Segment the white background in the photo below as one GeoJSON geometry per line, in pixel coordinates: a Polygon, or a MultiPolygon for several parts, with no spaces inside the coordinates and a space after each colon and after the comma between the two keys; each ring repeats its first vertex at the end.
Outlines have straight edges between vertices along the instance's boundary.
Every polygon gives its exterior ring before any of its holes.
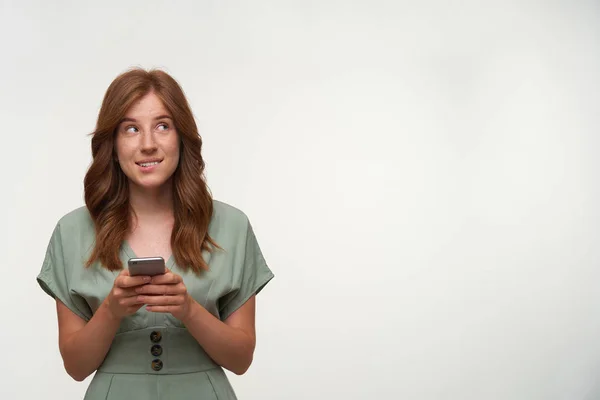
{"type": "Polygon", "coordinates": [[[103,1],[99,2],[51,1],[4,1],[0,2],[1,248],[2,261],[0,399],[81,399],[89,381],[74,383],[64,371],[58,350],[54,302],[35,283],[53,226],[62,215],[83,204],[83,178],[90,161],[90,138],[105,89],[116,75],[133,66],[164,68],[181,83],[192,105],[203,139],[208,181],[215,198],[241,208],[250,217],[275,278],[258,297],[258,344],[254,364],[243,377],[229,375],[240,399],[511,399],[596,399],[600,397],[599,183],[600,47],[600,5],[594,1],[428,1],[424,2],[376,1],[103,1]]]}

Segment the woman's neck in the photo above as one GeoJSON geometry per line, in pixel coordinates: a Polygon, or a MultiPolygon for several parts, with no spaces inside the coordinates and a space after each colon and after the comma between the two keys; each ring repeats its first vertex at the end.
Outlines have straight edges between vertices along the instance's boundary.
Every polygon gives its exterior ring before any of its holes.
{"type": "Polygon", "coordinates": [[[129,199],[130,205],[138,219],[149,220],[163,219],[173,215],[173,196],[171,184],[168,183],[158,188],[150,190],[141,188],[134,185],[130,185],[129,192],[129,199]]]}

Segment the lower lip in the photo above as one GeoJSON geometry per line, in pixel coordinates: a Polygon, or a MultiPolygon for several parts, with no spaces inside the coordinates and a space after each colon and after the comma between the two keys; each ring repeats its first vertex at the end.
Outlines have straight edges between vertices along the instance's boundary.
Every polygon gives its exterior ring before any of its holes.
{"type": "Polygon", "coordinates": [[[159,162],[158,164],[154,164],[149,166],[144,166],[138,165],[142,172],[151,172],[155,169],[161,164],[159,162]]]}

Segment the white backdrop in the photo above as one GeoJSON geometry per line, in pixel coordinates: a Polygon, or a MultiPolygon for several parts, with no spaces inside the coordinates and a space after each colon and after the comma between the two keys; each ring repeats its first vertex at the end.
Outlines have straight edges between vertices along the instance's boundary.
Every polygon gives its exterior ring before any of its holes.
{"type": "Polygon", "coordinates": [[[600,398],[599,183],[600,47],[600,7],[596,1],[474,1],[470,2],[330,1],[73,1],[1,1],[0,23],[1,220],[2,288],[0,399],[81,399],[89,382],[73,382],[64,371],[58,349],[54,302],[35,283],[52,229],[60,216],[83,204],[83,178],[91,159],[89,141],[104,92],[116,75],[132,66],[161,67],[175,76],[189,96],[203,138],[208,180],[214,196],[247,212],[276,277],[258,297],[258,344],[254,364],[245,376],[230,376],[240,399],[346,399],[567,400],[600,398]]]}

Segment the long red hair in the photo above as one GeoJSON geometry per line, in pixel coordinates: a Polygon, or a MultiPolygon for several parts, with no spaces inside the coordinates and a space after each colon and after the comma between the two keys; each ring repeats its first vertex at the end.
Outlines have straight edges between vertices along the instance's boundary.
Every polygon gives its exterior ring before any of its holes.
{"type": "Polygon", "coordinates": [[[110,85],[106,91],[98,117],[95,130],[92,134],[91,147],[93,159],[84,179],[85,203],[95,224],[96,236],[94,247],[86,264],[88,267],[98,260],[106,268],[112,271],[122,269],[122,264],[118,254],[129,230],[131,210],[129,200],[128,179],[121,169],[115,157],[115,136],[119,123],[133,103],[152,91],[159,97],[171,115],[180,140],[180,155],[179,164],[173,175],[174,224],[171,239],[171,245],[175,261],[182,269],[190,269],[197,273],[209,268],[202,256],[203,250],[212,251],[212,246],[219,247],[207,233],[213,210],[212,198],[206,183],[204,173],[205,165],[201,155],[202,142],[191,109],[180,85],[168,74],[160,70],[145,70],[136,68],[119,75],[110,85]]]}

